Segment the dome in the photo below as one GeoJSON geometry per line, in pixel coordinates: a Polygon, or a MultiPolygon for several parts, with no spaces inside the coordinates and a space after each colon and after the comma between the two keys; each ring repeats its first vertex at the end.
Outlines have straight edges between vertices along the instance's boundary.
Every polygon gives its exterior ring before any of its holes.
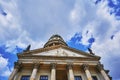
{"type": "Polygon", "coordinates": [[[49,47],[57,45],[62,45],[67,46],[67,45],[61,36],[60,36],[56,34],[56,35],[51,36],[47,43],[43,46],[45,47],[49,47]]]}

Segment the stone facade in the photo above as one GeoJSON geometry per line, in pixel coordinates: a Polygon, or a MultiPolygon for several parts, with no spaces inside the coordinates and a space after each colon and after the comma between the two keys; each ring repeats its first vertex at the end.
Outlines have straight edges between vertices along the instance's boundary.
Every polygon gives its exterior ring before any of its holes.
{"type": "Polygon", "coordinates": [[[105,69],[104,71],[103,65],[100,62],[100,57],[93,54],[88,53],[75,49],[72,48],[67,45],[64,41],[61,36],[57,35],[53,35],[44,46],[43,48],[32,50],[26,50],[23,52],[18,54],[18,60],[19,61],[15,62],[14,69],[9,78],[9,80],[77,80],[79,79],[76,79],[77,77],[80,78],[79,80],[111,80],[111,79],[107,73],[105,69]],[[46,77],[46,79],[42,79],[42,77],[46,77]],[[26,77],[26,79],[23,78],[26,77]],[[93,78],[94,77],[96,78],[93,78]]]}

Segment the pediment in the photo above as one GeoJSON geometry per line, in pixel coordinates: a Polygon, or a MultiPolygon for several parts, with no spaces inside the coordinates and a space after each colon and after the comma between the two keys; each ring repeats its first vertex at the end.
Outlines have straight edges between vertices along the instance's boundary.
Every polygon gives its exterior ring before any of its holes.
{"type": "Polygon", "coordinates": [[[36,55],[41,56],[57,56],[70,57],[94,57],[90,55],[89,54],[80,52],[76,52],[71,50],[65,49],[61,47],[60,47],[56,49],[55,49],[42,52],[33,54],[31,55],[35,55],[38,56],[36,55]]]}

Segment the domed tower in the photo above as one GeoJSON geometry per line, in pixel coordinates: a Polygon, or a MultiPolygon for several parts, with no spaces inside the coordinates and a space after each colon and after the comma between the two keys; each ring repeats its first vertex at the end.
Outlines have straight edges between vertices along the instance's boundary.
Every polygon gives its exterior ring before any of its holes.
{"type": "Polygon", "coordinates": [[[67,46],[67,45],[61,36],[60,36],[56,34],[56,35],[51,36],[47,43],[44,45],[44,49],[45,47],[49,47],[57,45],[62,45],[67,46]]]}

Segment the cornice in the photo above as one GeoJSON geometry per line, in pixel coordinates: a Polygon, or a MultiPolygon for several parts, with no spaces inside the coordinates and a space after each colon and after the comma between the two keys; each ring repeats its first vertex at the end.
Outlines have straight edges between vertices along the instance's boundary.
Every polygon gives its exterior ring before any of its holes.
{"type": "MultiPolygon", "coordinates": [[[[101,57],[95,55],[89,54],[91,53],[84,52],[80,50],[73,48],[72,48],[68,46],[60,45],[56,45],[54,46],[43,48],[32,50],[30,50],[26,52],[19,53],[17,54],[18,58],[25,56],[29,56],[28,55],[31,57],[35,56],[31,54],[36,54],[42,52],[51,50],[59,48],[63,48],[69,50],[73,52],[77,52],[77,53],[81,54],[92,57],[93,59],[93,57],[99,60],[100,60],[101,57]]],[[[54,56],[50,56],[48,57],[52,57],[54,56]]],[[[56,57],[60,57],[62,56],[58,56],[56,57]]],[[[73,55],[72,59],[74,57],[73,55]]],[[[43,55],[42,57],[44,57],[43,55]]],[[[75,58],[77,58],[76,56],[75,58]]],[[[39,57],[40,57],[40,56],[39,55],[39,57]]],[[[67,57],[68,57],[68,56],[67,55],[67,57]]],[[[88,58],[88,57],[87,56],[87,58],[88,58]]]]}
{"type": "Polygon", "coordinates": [[[72,61],[72,59],[85,60],[98,61],[99,61],[99,58],[95,57],[74,57],[70,56],[72,57],[64,56],[44,56],[32,55],[33,56],[29,55],[22,55],[17,58],[22,59],[57,59],[55,60],[59,59],[63,60],[67,59],[71,59],[72,61]]]}

